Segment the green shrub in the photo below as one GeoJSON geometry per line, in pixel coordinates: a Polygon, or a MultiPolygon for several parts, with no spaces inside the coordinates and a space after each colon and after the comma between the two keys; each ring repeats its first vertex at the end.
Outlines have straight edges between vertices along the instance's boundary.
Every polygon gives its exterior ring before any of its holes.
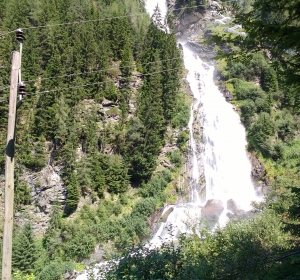
{"type": "Polygon", "coordinates": [[[116,107],[114,107],[110,108],[107,112],[106,110],[106,115],[110,117],[113,117],[121,115],[121,110],[116,107]]]}
{"type": "Polygon", "coordinates": [[[64,242],[63,247],[67,259],[71,259],[73,260],[80,261],[89,257],[92,252],[93,252],[96,245],[96,241],[95,236],[94,234],[90,234],[89,231],[88,226],[84,226],[78,225],[80,226],[76,227],[75,232],[72,232],[72,236],[68,241],[64,242]]]}
{"type": "Polygon", "coordinates": [[[166,169],[163,170],[157,173],[157,176],[161,176],[164,180],[165,181],[168,183],[171,182],[172,178],[172,174],[170,170],[166,169]]]}
{"type": "Polygon", "coordinates": [[[56,260],[47,265],[40,273],[37,277],[37,280],[61,280],[64,274],[68,272],[68,273],[72,273],[73,272],[75,267],[73,262],[63,262],[59,260],[56,260]]]}
{"type": "Polygon", "coordinates": [[[126,218],[126,233],[133,238],[137,237],[141,237],[149,235],[150,231],[148,225],[147,227],[146,218],[136,213],[131,215],[126,218]]]}
{"type": "Polygon", "coordinates": [[[172,125],[173,128],[177,128],[181,129],[187,126],[189,121],[190,113],[190,107],[188,103],[189,103],[186,97],[182,94],[178,94],[178,96],[176,100],[176,105],[174,111],[175,112],[172,117],[171,121],[172,125]]]}
{"type": "Polygon", "coordinates": [[[136,216],[147,217],[151,215],[154,211],[156,207],[156,200],[153,198],[145,198],[141,200],[140,200],[134,207],[132,211],[132,216],[136,216]]]}
{"type": "MultiPolygon", "coordinates": [[[[154,197],[158,195],[165,189],[167,185],[167,181],[163,178],[162,174],[158,174],[152,177],[150,181],[142,186],[141,193],[143,197],[154,197]]],[[[168,175],[169,174],[165,174],[166,178],[168,175]]]]}
{"type": "Polygon", "coordinates": [[[122,205],[126,205],[128,202],[128,196],[126,194],[122,193],[121,195],[120,193],[120,202],[122,205]]]}
{"type": "Polygon", "coordinates": [[[116,203],[116,204],[113,208],[113,213],[117,216],[122,213],[122,205],[120,203],[116,203]]]}
{"type": "Polygon", "coordinates": [[[242,113],[241,117],[242,121],[246,127],[250,126],[254,117],[254,114],[256,110],[256,106],[253,100],[249,99],[242,101],[240,105],[241,113],[242,113]]]}
{"type": "Polygon", "coordinates": [[[104,97],[107,99],[115,102],[118,98],[119,94],[117,89],[113,82],[111,81],[109,82],[107,82],[104,87],[104,97]]]}
{"type": "Polygon", "coordinates": [[[180,167],[182,164],[182,152],[181,154],[180,150],[175,150],[173,152],[169,152],[168,155],[168,156],[170,159],[171,163],[175,165],[175,167],[180,167]]]}
{"type": "Polygon", "coordinates": [[[181,150],[182,148],[182,147],[186,145],[186,144],[189,139],[189,132],[187,131],[181,131],[178,136],[177,143],[178,146],[181,150]]]}
{"type": "Polygon", "coordinates": [[[248,82],[235,78],[234,79],[228,80],[227,83],[231,83],[233,85],[234,89],[235,96],[237,100],[241,100],[250,99],[254,101],[255,101],[256,98],[261,97],[263,91],[260,89],[261,88],[252,82],[248,82]]]}

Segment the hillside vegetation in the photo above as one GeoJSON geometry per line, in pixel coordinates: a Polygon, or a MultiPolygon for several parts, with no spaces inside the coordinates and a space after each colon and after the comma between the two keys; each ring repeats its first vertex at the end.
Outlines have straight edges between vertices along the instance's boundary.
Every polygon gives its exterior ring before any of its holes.
{"type": "MultiPolygon", "coordinates": [[[[186,127],[188,107],[180,90],[181,61],[174,34],[167,34],[157,10],[151,21],[147,15],[127,16],[146,12],[141,1],[111,0],[93,1],[63,0],[49,1],[0,1],[1,34],[24,26],[25,36],[22,72],[28,86],[28,97],[18,112],[17,137],[16,208],[22,210],[31,200],[29,185],[22,175],[26,172],[37,172],[48,165],[60,166],[67,194],[66,205],[58,202],[53,205],[49,227],[42,239],[35,238],[30,222],[14,229],[13,268],[15,279],[61,279],[65,272],[82,269],[80,262],[89,257],[97,244],[106,258],[112,257],[116,251],[129,247],[117,261],[108,262],[101,273],[105,274],[105,279],[284,279],[300,279],[299,210],[300,197],[299,158],[299,66],[299,0],[266,0],[236,1],[236,5],[225,7],[221,12],[230,12],[247,36],[227,32],[219,26],[211,28],[210,33],[219,51],[217,67],[220,85],[232,99],[246,128],[249,152],[263,164],[263,173],[258,184],[268,186],[265,202],[255,205],[256,214],[247,220],[234,220],[222,229],[216,228],[213,234],[202,220],[191,228],[194,234],[180,237],[177,243],[165,242],[159,249],[137,244],[149,235],[149,216],[175,193],[171,182],[179,168],[188,137],[185,131],[177,135],[175,151],[166,153],[174,167],[169,169],[157,168],[157,158],[164,144],[174,142],[174,133],[169,137],[168,130],[186,127]],[[77,211],[79,199],[85,195],[91,200],[77,211]],[[57,25],[64,22],[72,24],[57,25]]],[[[0,55],[0,88],[8,87],[11,51],[19,47],[10,32],[1,38],[0,55]]],[[[1,98],[1,146],[4,150],[7,108],[5,94],[1,98]]],[[[177,7],[194,7],[188,12],[197,11],[196,5],[207,8],[207,1],[180,0],[177,7]]],[[[91,274],[91,279],[100,278],[91,274]]]]}
{"type": "MultiPolygon", "coordinates": [[[[15,211],[23,212],[27,205],[33,203],[31,194],[34,188],[42,187],[40,181],[31,186],[27,174],[36,174],[48,166],[58,169],[64,183],[66,202],[54,201],[48,229],[42,239],[35,239],[29,216],[24,217],[29,223],[22,227],[15,225],[13,247],[13,269],[16,278],[33,273],[37,279],[60,279],[63,272],[74,270],[74,262],[89,258],[99,244],[103,255],[107,256],[129,244],[134,244],[150,234],[148,217],[169,198],[176,199],[176,193],[170,183],[181,164],[187,138],[185,133],[179,135],[177,143],[172,135],[173,130],[187,126],[189,110],[184,94],[179,91],[182,74],[181,54],[177,47],[174,34],[167,34],[158,9],[151,20],[146,12],[143,1],[115,0],[82,1],[76,0],[8,0],[1,0],[0,5],[0,27],[1,33],[0,60],[0,86],[1,90],[0,111],[1,124],[0,131],[0,149],[5,150],[11,56],[11,51],[19,49],[14,30],[23,28],[25,38],[22,57],[22,78],[26,84],[27,92],[24,103],[18,110],[17,123],[15,191],[15,211]],[[160,168],[156,173],[158,155],[167,140],[174,146],[175,154],[168,153],[171,169],[160,168]],[[85,198],[86,203],[76,212],[79,201],[85,198]]],[[[4,173],[4,155],[0,154],[0,170],[4,173]]]]}
{"type": "MultiPolygon", "coordinates": [[[[118,264],[111,263],[105,268],[109,270],[106,279],[245,279],[299,279],[300,249],[299,239],[300,231],[299,200],[300,196],[299,181],[299,86],[299,39],[299,0],[288,1],[256,0],[252,1],[235,1],[234,5],[225,4],[229,1],[220,1],[225,7],[219,12],[231,17],[235,15],[235,20],[225,25],[211,25],[206,33],[215,43],[215,50],[219,51],[216,68],[219,86],[234,105],[240,115],[247,132],[248,150],[253,158],[258,158],[264,171],[257,184],[268,186],[268,191],[265,195],[265,202],[255,204],[256,215],[246,220],[231,221],[224,229],[216,229],[212,234],[201,219],[193,228],[194,234],[183,236],[175,243],[169,243],[167,239],[161,248],[153,249],[142,247],[128,252],[118,264]],[[243,30],[239,26],[239,31],[246,32],[247,36],[228,32],[228,27],[243,24],[243,30]]],[[[197,4],[197,1],[176,1],[183,5],[197,4]]]]}

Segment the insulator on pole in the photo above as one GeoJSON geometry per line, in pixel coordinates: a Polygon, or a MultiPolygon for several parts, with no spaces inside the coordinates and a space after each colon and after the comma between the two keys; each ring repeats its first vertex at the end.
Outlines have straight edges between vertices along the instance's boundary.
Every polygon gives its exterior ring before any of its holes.
{"type": "Polygon", "coordinates": [[[20,44],[21,43],[22,43],[24,39],[24,37],[23,30],[20,28],[16,30],[16,37],[20,44]]]}
{"type": "Polygon", "coordinates": [[[18,85],[18,93],[23,96],[26,94],[26,85],[22,82],[21,81],[18,85]]]}

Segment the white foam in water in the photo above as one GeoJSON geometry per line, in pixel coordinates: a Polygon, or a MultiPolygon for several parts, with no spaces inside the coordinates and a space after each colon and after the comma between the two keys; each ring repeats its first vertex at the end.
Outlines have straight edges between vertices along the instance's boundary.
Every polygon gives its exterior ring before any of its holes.
{"type": "Polygon", "coordinates": [[[251,177],[251,165],[246,152],[246,139],[245,130],[238,115],[231,104],[226,101],[222,94],[214,83],[213,77],[214,67],[205,63],[196,55],[192,56],[192,51],[183,46],[185,67],[189,70],[189,74],[187,78],[195,98],[200,98],[202,105],[201,109],[204,116],[203,132],[203,136],[205,150],[203,155],[206,186],[206,200],[213,199],[221,200],[225,209],[222,214],[219,221],[221,225],[225,224],[227,220],[226,212],[227,200],[232,199],[242,209],[246,211],[251,210],[251,202],[260,199],[256,196],[251,177]],[[200,77],[198,81],[195,77],[200,77]],[[201,89],[199,91],[199,81],[201,89]]]}

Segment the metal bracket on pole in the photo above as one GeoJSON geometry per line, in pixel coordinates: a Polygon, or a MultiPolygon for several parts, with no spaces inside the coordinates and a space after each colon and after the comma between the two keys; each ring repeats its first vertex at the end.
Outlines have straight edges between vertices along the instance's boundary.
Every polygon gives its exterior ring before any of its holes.
{"type": "MultiPolygon", "coordinates": [[[[22,81],[21,76],[21,67],[22,53],[22,42],[20,42],[20,60],[19,64],[20,68],[19,69],[19,83],[23,82],[22,81]]],[[[21,94],[19,94],[19,100],[21,101],[23,97],[23,95],[21,94]]]]}
{"type": "MultiPolygon", "coordinates": [[[[19,43],[20,48],[19,51],[20,55],[19,56],[19,68],[18,79],[19,83],[24,83],[22,82],[21,73],[21,68],[22,54],[22,50],[23,46],[22,44],[24,39],[23,30],[20,28],[16,30],[16,37],[19,43]]],[[[19,100],[21,101],[23,97],[23,94],[19,94],[19,100]]]]}

